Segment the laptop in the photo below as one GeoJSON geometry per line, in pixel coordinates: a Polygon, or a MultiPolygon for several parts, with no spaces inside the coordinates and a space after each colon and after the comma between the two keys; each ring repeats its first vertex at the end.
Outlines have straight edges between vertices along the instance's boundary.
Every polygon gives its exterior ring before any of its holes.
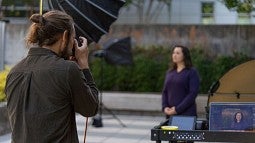
{"type": "Polygon", "coordinates": [[[255,102],[211,102],[210,104],[209,117],[209,130],[240,130],[245,131],[254,130],[255,124],[255,102]]]}
{"type": "Polygon", "coordinates": [[[178,128],[178,130],[195,130],[196,118],[196,116],[186,116],[176,115],[174,116],[170,116],[168,124],[170,126],[177,126],[178,128]]]}

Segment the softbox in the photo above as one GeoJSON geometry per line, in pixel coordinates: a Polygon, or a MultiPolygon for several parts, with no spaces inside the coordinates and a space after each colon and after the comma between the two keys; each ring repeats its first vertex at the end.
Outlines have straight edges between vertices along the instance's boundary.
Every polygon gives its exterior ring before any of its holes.
{"type": "Polygon", "coordinates": [[[100,57],[104,58],[107,63],[115,65],[132,65],[133,63],[133,59],[131,49],[131,38],[129,37],[125,37],[127,38],[118,39],[116,38],[108,40],[103,46],[102,50],[96,51],[93,56],[100,57]]]}

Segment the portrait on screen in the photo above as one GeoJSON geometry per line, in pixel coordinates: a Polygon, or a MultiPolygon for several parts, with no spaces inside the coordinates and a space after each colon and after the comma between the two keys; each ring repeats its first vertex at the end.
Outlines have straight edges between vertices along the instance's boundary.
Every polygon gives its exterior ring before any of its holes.
{"type": "Polygon", "coordinates": [[[255,104],[216,104],[218,105],[213,105],[210,110],[209,125],[209,129],[212,130],[242,130],[247,131],[252,130],[254,129],[255,109],[255,104]]]}

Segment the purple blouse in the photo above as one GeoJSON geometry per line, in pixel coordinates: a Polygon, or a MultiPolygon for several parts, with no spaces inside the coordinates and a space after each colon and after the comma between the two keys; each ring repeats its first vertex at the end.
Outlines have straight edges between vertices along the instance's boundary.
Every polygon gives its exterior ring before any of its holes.
{"type": "Polygon", "coordinates": [[[163,111],[165,107],[170,107],[175,106],[176,111],[178,115],[186,115],[195,116],[197,115],[196,104],[195,100],[199,90],[199,83],[200,85],[199,79],[199,75],[196,69],[195,68],[191,68],[189,69],[185,68],[180,73],[175,70],[168,71],[166,75],[163,89],[162,94],[162,111],[163,111]]]}

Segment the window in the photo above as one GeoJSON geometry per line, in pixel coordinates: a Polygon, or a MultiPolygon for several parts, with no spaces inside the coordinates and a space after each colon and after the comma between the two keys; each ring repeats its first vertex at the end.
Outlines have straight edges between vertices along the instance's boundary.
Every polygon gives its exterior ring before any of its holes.
{"type": "Polygon", "coordinates": [[[237,25],[238,24],[250,24],[250,14],[248,13],[238,13],[237,25]]]}
{"type": "Polygon", "coordinates": [[[211,24],[215,23],[214,16],[214,3],[212,2],[202,2],[201,5],[201,11],[202,15],[201,16],[201,20],[202,24],[211,24]]]}

